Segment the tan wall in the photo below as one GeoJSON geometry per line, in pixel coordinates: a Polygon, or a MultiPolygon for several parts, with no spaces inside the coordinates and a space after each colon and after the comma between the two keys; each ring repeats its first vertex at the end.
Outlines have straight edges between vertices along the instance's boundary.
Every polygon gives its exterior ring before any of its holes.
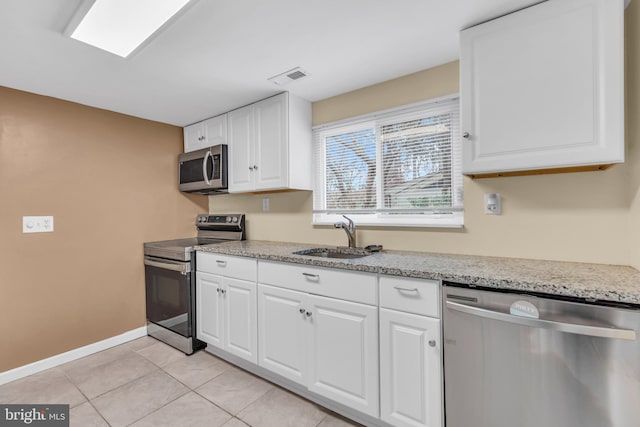
{"type": "Polygon", "coordinates": [[[176,159],[182,148],[182,136],[180,128],[109,112],[59,100],[0,87],[0,338],[0,372],[111,337],[145,325],[144,272],[142,256],[142,242],[194,235],[193,222],[196,214],[207,210],[206,197],[186,197],[177,190],[176,159]],[[55,232],[40,234],[22,234],[22,215],[54,215],[55,232]]]}
{"type": "MultiPolygon", "coordinates": [[[[359,245],[382,244],[388,249],[409,250],[603,263],[640,265],[640,244],[630,242],[640,242],[640,173],[636,171],[640,162],[640,154],[632,147],[628,162],[606,171],[538,176],[474,180],[464,179],[465,226],[463,230],[408,229],[390,228],[362,228],[358,230],[359,245]],[[483,214],[483,194],[497,192],[502,195],[503,213],[500,217],[483,214]]],[[[264,195],[230,195],[210,197],[209,212],[239,211],[248,213],[248,238],[253,239],[346,245],[345,232],[328,227],[311,226],[312,197],[310,191],[264,195]],[[271,211],[263,214],[261,201],[265,196],[270,198],[271,211]]],[[[313,104],[313,121],[315,125],[448,94],[458,92],[458,62],[438,67],[317,102],[313,104]]],[[[637,10],[640,6],[633,2],[626,12],[626,24],[629,29],[627,84],[629,141],[633,141],[639,130],[634,119],[639,113],[640,96],[637,79],[640,57],[636,40],[640,19],[637,10]]]]}

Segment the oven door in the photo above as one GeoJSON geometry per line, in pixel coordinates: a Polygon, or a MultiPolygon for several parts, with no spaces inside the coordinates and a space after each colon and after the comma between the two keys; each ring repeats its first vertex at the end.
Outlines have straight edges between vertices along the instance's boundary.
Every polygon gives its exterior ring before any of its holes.
{"type": "Polygon", "coordinates": [[[192,282],[191,277],[191,262],[183,262],[145,256],[144,262],[145,266],[146,313],[148,321],[172,331],[187,338],[192,337],[193,329],[191,293],[192,282]]]}

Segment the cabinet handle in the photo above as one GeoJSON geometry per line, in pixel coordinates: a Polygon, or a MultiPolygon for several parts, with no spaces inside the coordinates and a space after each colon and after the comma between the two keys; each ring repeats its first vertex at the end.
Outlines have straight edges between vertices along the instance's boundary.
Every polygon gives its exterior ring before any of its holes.
{"type": "Polygon", "coordinates": [[[307,313],[305,313],[307,317],[311,317],[312,316],[312,312],[308,311],[305,312],[307,313]]]}
{"type": "Polygon", "coordinates": [[[428,342],[429,346],[434,347],[436,346],[436,341],[434,340],[429,340],[428,342]]]}
{"type": "Polygon", "coordinates": [[[216,260],[216,263],[221,266],[226,266],[227,262],[223,260],[216,260]]]}
{"type": "Polygon", "coordinates": [[[419,292],[418,288],[406,288],[395,286],[394,285],[394,289],[395,289],[400,292],[414,292],[419,293],[419,292]]]}
{"type": "Polygon", "coordinates": [[[464,132],[462,135],[463,138],[468,139],[469,139],[471,135],[470,134],[469,132],[464,132]]]}
{"type": "Polygon", "coordinates": [[[315,274],[304,272],[302,274],[307,277],[311,279],[319,279],[319,275],[317,274],[315,274]]]}
{"type": "Polygon", "coordinates": [[[299,311],[301,314],[305,314],[306,310],[304,308],[300,308],[299,311]]]}

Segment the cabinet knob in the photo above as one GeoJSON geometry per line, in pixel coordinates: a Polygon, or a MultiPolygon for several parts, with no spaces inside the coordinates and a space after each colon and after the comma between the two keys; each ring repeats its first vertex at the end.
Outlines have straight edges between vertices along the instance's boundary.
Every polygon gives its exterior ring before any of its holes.
{"type": "Polygon", "coordinates": [[[257,167],[259,166],[255,165],[253,166],[254,170],[257,170],[259,168],[257,167]]]}
{"type": "Polygon", "coordinates": [[[253,166],[249,166],[249,170],[253,170],[255,168],[253,166]]]}
{"type": "Polygon", "coordinates": [[[434,340],[429,340],[428,342],[429,346],[434,347],[436,346],[436,341],[434,340]]]}
{"type": "Polygon", "coordinates": [[[301,314],[305,314],[306,310],[304,308],[300,308],[299,311],[301,314]]]}
{"type": "Polygon", "coordinates": [[[471,135],[470,134],[469,132],[464,132],[462,135],[463,138],[468,139],[469,139],[471,135]]]}
{"type": "Polygon", "coordinates": [[[312,316],[312,312],[308,311],[305,312],[307,313],[305,313],[307,317],[311,317],[312,316]]]}
{"type": "Polygon", "coordinates": [[[216,290],[217,293],[220,293],[221,291],[220,287],[219,289],[218,287],[216,290]]]}

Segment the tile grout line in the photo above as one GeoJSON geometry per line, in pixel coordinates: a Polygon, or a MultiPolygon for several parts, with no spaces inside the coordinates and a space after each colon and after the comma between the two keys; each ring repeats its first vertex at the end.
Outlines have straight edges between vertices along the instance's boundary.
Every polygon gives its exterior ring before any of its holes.
{"type": "MultiPolygon", "coordinates": [[[[94,400],[99,398],[104,395],[117,389],[159,371],[165,372],[160,367],[142,355],[136,350],[129,349],[128,352],[138,355],[154,365],[155,369],[144,375],[142,375],[131,380],[112,389],[106,391],[90,399],[78,386],[67,373],[67,372],[60,367],[55,367],[52,369],[57,369],[61,371],[65,378],[73,385],[92,407],[101,419],[104,420],[107,425],[111,427],[111,425],[100,411],[94,404],[94,400]]],[[[94,367],[100,367],[119,360],[128,353],[124,352],[123,354],[112,360],[99,364],[94,367]]],[[[76,407],[81,405],[82,403],[76,406],[76,407]]],[[[139,421],[137,420],[133,422],[139,421]]]]}

